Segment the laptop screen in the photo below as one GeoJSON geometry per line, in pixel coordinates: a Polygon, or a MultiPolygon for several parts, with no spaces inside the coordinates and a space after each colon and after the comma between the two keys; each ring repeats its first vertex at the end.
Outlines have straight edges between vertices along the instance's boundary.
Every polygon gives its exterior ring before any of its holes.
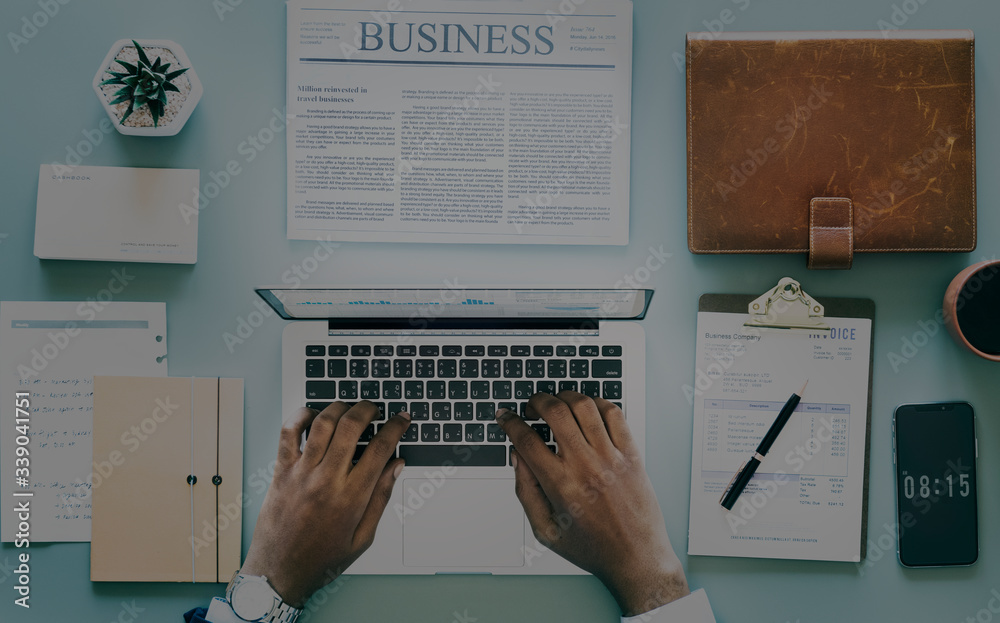
{"type": "Polygon", "coordinates": [[[258,288],[257,292],[285,319],[356,319],[360,318],[383,319],[454,318],[559,319],[563,318],[638,319],[644,316],[653,291],[628,289],[487,289],[456,286],[438,289],[354,289],[258,288]]]}

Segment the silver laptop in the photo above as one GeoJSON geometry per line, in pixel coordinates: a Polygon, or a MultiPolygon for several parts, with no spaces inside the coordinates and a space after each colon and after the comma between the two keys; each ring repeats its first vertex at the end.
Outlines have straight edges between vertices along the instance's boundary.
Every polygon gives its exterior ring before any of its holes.
{"type": "MultiPolygon", "coordinates": [[[[526,289],[448,288],[347,289],[267,287],[256,290],[284,319],[295,320],[284,329],[282,344],[282,410],[285,415],[305,405],[320,410],[333,401],[373,401],[383,414],[362,436],[355,461],[388,414],[406,410],[413,420],[396,453],[407,461],[381,522],[375,544],[351,567],[351,573],[378,574],[486,573],[501,574],[575,574],[583,572],[537,542],[515,494],[509,442],[493,417],[499,407],[523,413],[531,394],[573,390],[620,404],[642,452],[645,428],[645,336],[641,327],[653,290],[530,288],[526,289]]],[[[554,452],[559,445],[544,422],[531,422],[554,452]]]]}

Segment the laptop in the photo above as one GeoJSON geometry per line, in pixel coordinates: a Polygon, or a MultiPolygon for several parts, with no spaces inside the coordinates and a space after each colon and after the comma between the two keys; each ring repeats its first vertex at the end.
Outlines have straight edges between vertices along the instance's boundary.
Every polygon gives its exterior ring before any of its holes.
{"type": "MultiPolygon", "coordinates": [[[[493,417],[499,407],[521,412],[533,393],[573,390],[620,404],[640,449],[644,453],[645,411],[645,359],[643,319],[653,290],[537,288],[509,289],[473,288],[450,285],[444,288],[391,288],[367,289],[262,287],[256,291],[288,323],[282,337],[282,414],[307,406],[320,410],[333,401],[371,400],[382,413],[361,438],[355,461],[389,414],[407,410],[413,420],[396,453],[407,461],[379,526],[374,545],[351,566],[351,573],[384,574],[490,573],[547,575],[584,573],[536,541],[515,493],[509,442],[493,417]]],[[[559,444],[543,421],[529,422],[555,453],[559,444]]]]}

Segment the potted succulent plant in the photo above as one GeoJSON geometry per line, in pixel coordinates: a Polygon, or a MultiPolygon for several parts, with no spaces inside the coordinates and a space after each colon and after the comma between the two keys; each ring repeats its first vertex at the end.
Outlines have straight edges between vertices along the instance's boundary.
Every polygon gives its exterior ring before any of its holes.
{"type": "Polygon", "coordinates": [[[146,136],[171,136],[177,134],[187,121],[202,95],[202,86],[183,49],[176,42],[165,40],[120,40],[113,45],[93,80],[94,90],[118,131],[123,134],[146,136]]]}

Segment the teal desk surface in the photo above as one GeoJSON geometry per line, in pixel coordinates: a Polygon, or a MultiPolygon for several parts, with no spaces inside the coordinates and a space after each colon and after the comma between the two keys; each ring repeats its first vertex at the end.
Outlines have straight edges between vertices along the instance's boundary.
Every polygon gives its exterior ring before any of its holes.
{"type": "MultiPolygon", "coordinates": [[[[894,367],[889,360],[939,310],[944,289],[959,269],[1000,252],[1000,152],[1000,64],[1000,4],[973,0],[782,0],[635,0],[630,245],[623,247],[596,247],[344,244],[310,277],[309,284],[347,285],[440,283],[611,285],[643,264],[653,247],[673,255],[646,285],[658,290],[644,324],[647,336],[647,467],[663,509],[670,536],[693,586],[705,588],[721,622],[961,621],[991,621],[1000,605],[1000,539],[995,527],[1000,519],[1000,410],[996,407],[999,367],[963,351],[941,330],[904,363],[894,367]],[[726,30],[855,30],[895,23],[914,29],[971,28],[976,34],[977,61],[979,249],[969,254],[860,255],[851,271],[808,272],[804,256],[694,256],[686,250],[685,77],[672,58],[683,53],[685,32],[723,25],[726,30]],[[862,570],[853,564],[687,557],[692,411],[681,389],[693,381],[697,298],[704,292],[760,293],[786,275],[796,277],[812,296],[871,297],[876,303],[869,507],[869,565],[862,570]],[[971,568],[907,570],[895,561],[891,416],[897,403],[965,399],[978,409],[981,560],[971,568]]],[[[83,156],[83,164],[200,169],[203,181],[237,157],[240,144],[259,132],[285,103],[285,4],[228,0],[7,0],[0,5],[0,74],[3,78],[0,163],[0,298],[7,300],[85,300],[105,286],[116,263],[40,261],[32,255],[38,165],[62,161],[106,118],[90,84],[111,43],[125,37],[174,39],[183,45],[205,86],[205,95],[185,129],[174,138],[147,139],[107,134],[83,156]],[[16,53],[9,39],[43,4],[59,10],[16,53]]],[[[313,252],[316,242],[286,241],[285,136],[279,135],[201,212],[199,263],[190,267],[129,263],[135,278],[121,300],[167,301],[169,369],[172,376],[233,376],[246,378],[244,485],[253,500],[244,517],[243,552],[247,549],[264,494],[249,484],[274,458],[280,421],[280,342],[284,321],[271,317],[231,352],[221,337],[255,309],[252,286],[273,283],[313,252]]],[[[593,577],[348,577],[311,606],[310,621],[497,622],[616,621],[617,605],[593,577]]],[[[15,548],[0,547],[0,621],[179,621],[181,613],[221,593],[224,586],[144,583],[94,584],[89,581],[89,544],[31,544],[31,612],[13,606],[15,548]]]]}

